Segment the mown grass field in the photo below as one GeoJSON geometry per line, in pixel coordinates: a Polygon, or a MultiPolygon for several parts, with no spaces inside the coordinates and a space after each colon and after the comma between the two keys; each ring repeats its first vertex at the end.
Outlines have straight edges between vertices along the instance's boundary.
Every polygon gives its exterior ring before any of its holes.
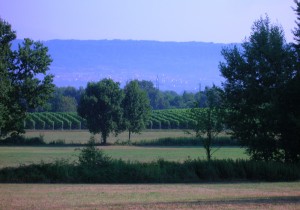
{"type": "Polygon", "coordinates": [[[289,209],[300,209],[300,182],[292,183],[238,183],[216,184],[148,184],[143,185],[139,184],[133,185],[98,185],[93,184],[89,185],[49,184],[0,184],[0,209],[4,209],[8,210],[13,209],[108,209],[289,209]]]}
{"type": "MultiPolygon", "coordinates": [[[[162,158],[171,161],[183,161],[189,158],[193,159],[197,158],[204,159],[206,158],[205,150],[201,147],[157,147],[117,146],[99,146],[98,148],[102,149],[110,156],[115,159],[120,159],[134,161],[148,162],[162,158]]],[[[81,147],[67,146],[44,146],[39,147],[35,146],[31,147],[17,146],[16,147],[10,146],[0,146],[0,168],[11,166],[18,166],[22,164],[38,163],[42,161],[48,162],[63,158],[68,159],[72,161],[77,160],[77,156],[81,147]]],[[[52,141],[63,140],[67,143],[86,144],[92,135],[87,131],[27,131],[25,135],[27,137],[36,137],[42,135],[47,143],[52,141]]],[[[143,140],[150,140],[168,137],[187,137],[192,136],[181,130],[147,130],[139,134],[132,134],[132,142],[143,140]]],[[[213,156],[213,158],[220,159],[248,159],[244,149],[237,147],[221,147],[213,156]]],[[[108,143],[113,143],[118,140],[121,141],[127,141],[128,133],[124,132],[117,137],[111,135],[108,140],[108,143]]],[[[99,139],[99,134],[95,137],[99,139]]]]}
{"type": "MultiPolygon", "coordinates": [[[[189,158],[193,159],[197,158],[206,159],[205,150],[201,147],[146,147],[124,146],[100,146],[97,148],[103,149],[105,153],[115,159],[119,159],[144,162],[147,162],[161,158],[172,161],[183,161],[189,158]]],[[[50,146],[42,147],[0,147],[0,168],[11,166],[18,166],[22,164],[38,163],[42,161],[48,162],[63,158],[68,159],[72,161],[77,160],[77,156],[79,152],[80,147],[48,147],[50,146]]],[[[220,159],[244,159],[248,158],[243,149],[236,147],[222,147],[213,156],[213,158],[220,159]]]]}
{"type": "MultiPolygon", "coordinates": [[[[0,184],[0,209],[123,209],[300,209],[300,182],[295,182],[285,183],[250,183],[196,184],[109,184],[88,184],[0,184]]],[[[126,146],[98,146],[107,154],[116,159],[147,162],[161,158],[172,161],[183,161],[189,158],[198,158],[205,159],[205,150],[201,147],[148,147],[126,146]]],[[[17,166],[21,164],[26,164],[52,161],[63,158],[75,161],[79,152],[80,147],[68,146],[21,147],[3,146],[0,150],[0,168],[11,166],[17,166]]],[[[46,142],[63,140],[67,143],[86,143],[91,135],[86,131],[51,131],[27,132],[26,136],[31,137],[43,135],[46,142]]],[[[134,135],[132,141],[157,139],[167,137],[184,137],[189,135],[180,130],[170,130],[151,131],[147,130],[140,135],[134,135]]],[[[236,147],[222,147],[212,157],[218,159],[248,159],[244,149],[236,147]]],[[[127,141],[127,133],[122,133],[118,138],[110,137],[109,142],[114,143],[117,139],[127,141]]]]}

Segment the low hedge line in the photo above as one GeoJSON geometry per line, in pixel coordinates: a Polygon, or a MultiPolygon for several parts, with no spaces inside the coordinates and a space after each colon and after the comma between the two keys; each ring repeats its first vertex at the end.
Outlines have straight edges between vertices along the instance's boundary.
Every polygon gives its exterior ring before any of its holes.
{"type": "Polygon", "coordinates": [[[161,159],[147,163],[118,160],[114,160],[95,147],[95,141],[92,137],[87,146],[80,151],[77,161],[71,163],[67,160],[58,160],[52,163],[46,163],[42,162],[38,164],[24,165],[14,168],[11,167],[0,169],[0,182],[27,183],[180,183],[216,181],[294,181],[300,179],[300,163],[295,164],[291,164],[276,162],[268,162],[245,160],[213,160],[209,161],[197,159],[193,160],[189,159],[183,162],[174,162],[161,159]]]}
{"type": "Polygon", "coordinates": [[[4,139],[0,139],[0,146],[31,146],[44,145],[46,144],[42,136],[38,137],[27,138],[23,136],[17,135],[13,135],[15,136],[11,136],[4,139]]]}
{"type": "MultiPolygon", "coordinates": [[[[203,142],[201,139],[194,137],[176,137],[178,138],[171,137],[162,138],[153,140],[143,140],[134,142],[122,141],[118,141],[114,144],[119,145],[123,145],[146,146],[203,146],[203,142]]],[[[30,138],[18,135],[14,135],[1,140],[0,141],[0,146],[33,146],[46,145],[57,146],[72,145],[77,146],[78,144],[67,143],[66,144],[64,140],[60,139],[46,143],[44,140],[43,136],[35,137],[30,138]]],[[[212,146],[239,146],[239,143],[235,140],[229,137],[218,137],[213,141],[212,146]]]]}
{"type": "Polygon", "coordinates": [[[26,165],[20,166],[16,168],[5,168],[0,170],[0,182],[19,183],[191,183],[213,181],[294,181],[300,179],[300,168],[299,164],[287,164],[275,162],[258,162],[246,160],[214,160],[210,161],[200,160],[187,160],[183,163],[166,161],[161,159],[156,161],[148,163],[135,162],[131,162],[120,160],[110,160],[106,165],[98,165],[92,164],[86,165],[78,163],[71,163],[65,160],[61,160],[51,163],[45,163],[26,165]]]}
{"type": "MultiPolygon", "coordinates": [[[[167,138],[163,138],[152,140],[143,140],[135,142],[130,143],[136,146],[203,146],[203,140],[195,137],[176,137],[178,138],[170,137],[165,137],[167,138]]],[[[218,137],[212,142],[212,146],[240,146],[240,144],[236,140],[229,137],[218,137]]],[[[118,143],[122,145],[122,142],[118,143]]],[[[124,142],[125,145],[128,142],[124,142]]]]}

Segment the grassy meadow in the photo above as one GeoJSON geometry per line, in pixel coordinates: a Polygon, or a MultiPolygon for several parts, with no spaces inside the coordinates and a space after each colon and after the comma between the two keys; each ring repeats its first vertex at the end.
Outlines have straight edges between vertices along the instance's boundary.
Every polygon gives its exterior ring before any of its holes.
{"type": "MultiPolygon", "coordinates": [[[[205,159],[206,155],[204,149],[201,147],[148,147],[126,146],[99,146],[98,148],[104,149],[105,153],[115,159],[131,160],[132,161],[148,162],[162,158],[171,161],[179,161],[181,162],[189,158],[194,159],[196,158],[205,159]]],[[[63,147],[52,147],[48,146],[44,147],[10,147],[12,146],[6,147],[0,147],[0,168],[11,166],[18,166],[22,164],[39,163],[40,161],[51,162],[57,159],[61,159],[61,158],[73,160],[77,160],[77,156],[79,152],[80,147],[73,147],[69,146],[63,147]]],[[[222,147],[213,155],[213,159],[246,159],[249,157],[244,153],[244,149],[236,147],[222,147]]]]}
{"type": "MultiPolygon", "coordinates": [[[[289,209],[300,209],[300,181],[296,182],[255,183],[233,183],[179,184],[0,184],[0,209],[100,209],[289,209]]],[[[114,159],[119,159],[144,162],[150,162],[162,158],[169,161],[178,161],[182,162],[187,159],[206,159],[205,149],[199,146],[192,147],[184,146],[180,147],[142,146],[130,146],[110,145],[108,146],[97,146],[114,159]]],[[[50,162],[64,158],[75,162],[82,146],[48,146],[0,146],[0,168],[42,162],[50,162]]],[[[53,141],[62,140],[68,143],[85,144],[90,138],[90,133],[86,131],[30,131],[26,133],[26,137],[36,137],[42,135],[47,143],[53,141]]],[[[168,137],[185,137],[190,136],[181,130],[148,130],[140,134],[133,134],[132,141],[150,140],[168,137]]],[[[221,147],[217,152],[213,154],[213,159],[248,159],[244,149],[237,147],[221,147]]],[[[108,142],[127,141],[127,133],[123,133],[117,137],[110,137],[108,142]]]]}
{"type": "MultiPolygon", "coordinates": [[[[123,146],[112,145],[108,146],[98,146],[98,148],[103,149],[105,153],[115,159],[120,159],[133,161],[148,162],[162,158],[169,161],[179,161],[181,162],[189,158],[194,159],[198,158],[202,159],[206,158],[205,150],[201,146],[193,147],[180,147],[148,146],[144,147],[140,146],[123,146]]],[[[22,164],[39,163],[40,161],[49,162],[59,159],[65,158],[63,159],[77,160],[77,156],[81,147],[75,146],[0,146],[0,168],[11,166],[18,166],[22,164]]],[[[27,131],[25,135],[27,137],[36,137],[43,136],[45,142],[48,143],[54,141],[63,140],[65,143],[86,144],[92,135],[87,130],[79,131],[56,131],[27,131]]],[[[144,141],[170,137],[176,138],[183,137],[190,137],[191,135],[182,130],[147,130],[139,134],[132,134],[132,142],[144,141]]],[[[237,147],[216,147],[217,152],[213,154],[213,159],[248,159],[244,149],[237,147]]],[[[114,143],[117,141],[128,141],[128,132],[124,132],[116,137],[114,135],[110,135],[107,143],[114,143]]],[[[96,135],[97,142],[100,138],[100,135],[96,135]]]]}

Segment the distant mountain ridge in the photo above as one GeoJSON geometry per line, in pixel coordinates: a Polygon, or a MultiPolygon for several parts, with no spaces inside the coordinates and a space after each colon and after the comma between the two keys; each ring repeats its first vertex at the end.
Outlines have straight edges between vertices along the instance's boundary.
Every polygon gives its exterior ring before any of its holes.
{"type": "MultiPolygon", "coordinates": [[[[55,84],[58,86],[65,86],[69,85],[74,87],[85,86],[90,81],[98,81],[104,78],[110,78],[121,83],[122,86],[128,81],[134,79],[153,81],[162,90],[173,90],[177,92],[188,91],[197,91],[199,87],[210,86],[213,84],[220,85],[222,79],[218,68],[219,62],[223,60],[221,53],[221,49],[229,45],[227,44],[222,44],[198,42],[169,42],[147,41],[119,40],[50,40],[43,43],[49,48],[49,52],[53,60],[51,67],[51,73],[55,75],[55,84]]],[[[21,40],[17,40],[14,44],[21,42],[21,40]]]]}

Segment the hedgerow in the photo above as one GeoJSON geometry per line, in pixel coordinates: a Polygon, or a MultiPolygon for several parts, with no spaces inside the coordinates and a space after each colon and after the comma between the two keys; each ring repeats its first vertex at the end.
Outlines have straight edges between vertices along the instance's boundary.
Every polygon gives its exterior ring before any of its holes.
{"type": "Polygon", "coordinates": [[[300,179],[300,164],[290,164],[278,162],[268,162],[245,160],[214,160],[188,159],[183,162],[166,161],[161,159],[147,163],[135,161],[113,160],[89,142],[90,144],[82,150],[78,157],[78,162],[71,162],[67,160],[58,160],[52,163],[46,163],[42,162],[38,164],[24,165],[17,167],[11,167],[0,169],[0,182],[8,183],[190,183],[220,181],[295,181],[300,179]]]}

